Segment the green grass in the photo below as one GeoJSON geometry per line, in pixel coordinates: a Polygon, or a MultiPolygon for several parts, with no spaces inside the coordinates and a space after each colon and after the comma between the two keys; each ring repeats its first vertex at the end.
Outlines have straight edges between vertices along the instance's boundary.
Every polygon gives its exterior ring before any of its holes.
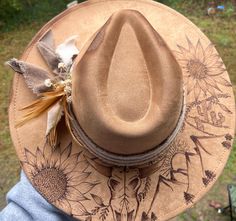
{"type": "Polygon", "coordinates": [[[41,24],[32,24],[29,26],[21,26],[14,30],[10,32],[2,33],[0,36],[0,80],[1,78],[0,85],[0,135],[0,198],[0,209],[5,205],[5,196],[10,187],[11,187],[17,182],[19,175],[20,170],[19,163],[16,156],[15,151],[12,145],[11,139],[9,134],[8,117],[8,108],[10,91],[11,83],[13,76],[13,72],[8,69],[4,64],[9,58],[16,57],[20,57],[24,49],[34,35],[36,31],[40,28],[41,24]]]}
{"type": "MultiPolygon", "coordinates": [[[[44,21],[49,19],[53,16],[49,12],[46,16],[40,15],[45,18],[40,18],[35,22],[28,22],[24,24],[17,24],[17,28],[12,27],[10,31],[5,31],[0,34],[0,107],[0,188],[0,208],[4,207],[5,203],[5,196],[7,192],[18,180],[20,168],[15,152],[10,139],[7,114],[9,99],[9,94],[13,72],[4,66],[4,62],[10,58],[15,57],[19,57],[28,43],[42,25],[44,21]]],[[[212,40],[222,57],[230,75],[231,80],[234,86],[234,90],[236,93],[236,19],[232,16],[219,16],[214,18],[210,18],[206,16],[204,11],[200,11],[200,7],[194,11],[189,9],[190,5],[180,1],[175,6],[178,10],[182,12],[191,20],[200,27],[205,34],[212,40]]],[[[199,202],[193,208],[182,214],[173,220],[178,221],[228,221],[230,217],[219,215],[213,209],[208,206],[210,200],[222,201],[225,206],[228,203],[226,188],[227,184],[236,182],[236,144],[234,147],[224,171],[220,178],[209,193],[199,202]]]]}

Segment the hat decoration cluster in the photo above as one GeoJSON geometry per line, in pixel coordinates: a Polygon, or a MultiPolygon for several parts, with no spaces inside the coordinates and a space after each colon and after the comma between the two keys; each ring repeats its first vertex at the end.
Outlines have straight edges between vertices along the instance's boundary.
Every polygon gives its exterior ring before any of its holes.
{"type": "Polygon", "coordinates": [[[17,124],[16,126],[21,126],[30,120],[46,112],[47,112],[47,121],[46,136],[50,144],[55,145],[56,141],[56,127],[64,113],[67,122],[69,115],[67,110],[68,106],[68,103],[71,103],[71,92],[72,88],[71,77],[72,77],[71,73],[73,66],[73,62],[79,51],[75,44],[77,36],[72,36],[56,47],[54,41],[52,32],[48,31],[40,41],[38,42],[37,47],[44,60],[53,73],[49,73],[45,70],[32,64],[27,63],[23,61],[20,61],[14,58],[6,63],[16,72],[23,75],[27,85],[38,97],[38,99],[20,110],[25,112],[23,116],[17,124]]]}

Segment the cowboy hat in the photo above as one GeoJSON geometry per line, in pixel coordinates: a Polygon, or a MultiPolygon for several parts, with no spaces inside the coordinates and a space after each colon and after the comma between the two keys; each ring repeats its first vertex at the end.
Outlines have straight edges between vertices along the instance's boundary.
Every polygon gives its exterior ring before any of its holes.
{"type": "Polygon", "coordinates": [[[23,169],[33,185],[46,200],[68,214],[80,220],[111,221],[167,220],[190,207],[208,191],[221,173],[229,155],[233,140],[235,111],[233,91],[226,69],[214,46],[198,28],[183,16],[164,5],[148,0],[110,0],[100,1],[92,0],[71,7],[47,23],[32,40],[20,60],[12,59],[8,63],[17,73],[14,78],[9,113],[11,135],[23,169]]]}

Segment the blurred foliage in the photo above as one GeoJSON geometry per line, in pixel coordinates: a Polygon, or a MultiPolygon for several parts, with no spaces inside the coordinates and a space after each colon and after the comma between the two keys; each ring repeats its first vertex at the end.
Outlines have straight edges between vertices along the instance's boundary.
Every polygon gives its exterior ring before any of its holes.
{"type": "MultiPolygon", "coordinates": [[[[45,22],[49,19],[53,17],[61,11],[65,9],[67,4],[71,2],[73,0],[40,0],[42,1],[34,0],[0,0],[0,31],[3,32],[9,31],[20,25],[24,24],[31,23],[35,20],[37,20],[37,24],[39,22],[45,22]]],[[[79,1],[77,2],[81,2],[83,1],[79,1]]]]}
{"type": "MultiPolygon", "coordinates": [[[[36,20],[43,23],[49,19],[53,17],[61,11],[65,9],[67,4],[73,0],[40,0],[42,1],[34,0],[0,0],[0,31],[3,32],[9,31],[23,24],[31,23],[36,20]]],[[[210,1],[206,0],[155,0],[167,5],[177,10],[182,13],[188,13],[193,15],[197,15],[201,10],[202,15],[206,14],[208,5],[210,1]]],[[[235,14],[236,0],[213,0],[218,4],[225,4],[225,11],[219,15],[229,17],[235,14]]],[[[85,0],[80,0],[77,2],[81,2],[85,0]]]]}
{"type": "Polygon", "coordinates": [[[164,4],[169,6],[182,13],[187,14],[185,13],[190,14],[196,16],[203,15],[207,15],[207,9],[209,6],[210,1],[211,3],[213,2],[217,5],[223,5],[226,7],[225,8],[224,12],[216,14],[218,15],[216,16],[225,17],[231,17],[235,15],[236,15],[236,0],[155,0],[157,1],[164,4]],[[200,15],[199,13],[200,11],[200,15]]]}

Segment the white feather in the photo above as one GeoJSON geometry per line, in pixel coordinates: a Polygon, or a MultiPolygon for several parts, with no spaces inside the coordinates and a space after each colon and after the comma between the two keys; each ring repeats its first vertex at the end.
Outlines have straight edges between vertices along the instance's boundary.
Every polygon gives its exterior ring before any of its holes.
{"type": "Polygon", "coordinates": [[[79,52],[79,51],[75,44],[77,36],[71,36],[71,37],[67,39],[61,44],[57,46],[56,51],[56,52],[62,60],[65,65],[68,66],[72,64],[72,58],[73,56],[78,54],[79,52]]]}
{"type": "Polygon", "coordinates": [[[61,103],[61,101],[59,101],[54,105],[52,106],[48,112],[47,117],[47,122],[46,137],[54,127],[56,127],[61,118],[63,114],[63,107],[61,103]]]}

